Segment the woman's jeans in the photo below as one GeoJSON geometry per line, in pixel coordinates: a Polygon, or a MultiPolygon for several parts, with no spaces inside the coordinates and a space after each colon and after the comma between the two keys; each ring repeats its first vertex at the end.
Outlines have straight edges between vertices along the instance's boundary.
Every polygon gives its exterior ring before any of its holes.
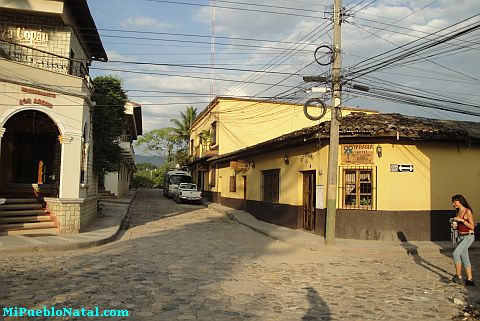
{"type": "Polygon", "coordinates": [[[471,266],[471,262],[470,264],[468,249],[473,243],[475,238],[473,234],[472,235],[468,234],[469,235],[459,235],[458,238],[459,243],[453,253],[453,259],[456,265],[460,263],[466,268],[472,267],[471,266]]]}

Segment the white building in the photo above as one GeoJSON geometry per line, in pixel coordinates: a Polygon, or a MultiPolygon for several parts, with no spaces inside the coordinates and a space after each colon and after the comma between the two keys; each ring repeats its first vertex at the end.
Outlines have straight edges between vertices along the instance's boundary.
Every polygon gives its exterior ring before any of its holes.
{"type": "Polygon", "coordinates": [[[92,171],[92,156],[91,113],[94,106],[90,98],[89,67],[93,60],[107,62],[107,57],[86,0],[19,0],[15,1],[0,1],[0,198],[0,233],[7,234],[14,233],[31,234],[60,233],[78,233],[97,214],[97,180],[92,171]]]}
{"type": "Polygon", "coordinates": [[[133,180],[133,175],[136,170],[135,163],[135,155],[133,147],[133,141],[137,139],[138,136],[142,134],[142,125],[141,106],[138,104],[130,101],[125,104],[124,122],[123,131],[120,142],[120,146],[122,149],[122,163],[119,172],[115,172],[106,174],[104,181],[105,190],[112,193],[116,197],[120,197],[126,193],[130,188],[133,180]]]}

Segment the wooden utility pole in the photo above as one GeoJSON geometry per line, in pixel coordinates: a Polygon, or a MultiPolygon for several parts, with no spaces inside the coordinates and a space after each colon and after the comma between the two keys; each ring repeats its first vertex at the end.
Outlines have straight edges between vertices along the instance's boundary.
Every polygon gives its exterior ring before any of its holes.
{"type": "Polygon", "coordinates": [[[330,134],[329,155],[327,181],[327,200],[326,204],[327,208],[326,219],[325,244],[330,245],[334,244],[337,200],[338,153],[339,143],[339,120],[341,100],[341,93],[342,89],[341,82],[341,27],[343,13],[342,0],[335,0],[333,14],[334,25],[333,34],[333,46],[332,50],[333,54],[332,77],[332,102],[330,128],[330,134]]]}

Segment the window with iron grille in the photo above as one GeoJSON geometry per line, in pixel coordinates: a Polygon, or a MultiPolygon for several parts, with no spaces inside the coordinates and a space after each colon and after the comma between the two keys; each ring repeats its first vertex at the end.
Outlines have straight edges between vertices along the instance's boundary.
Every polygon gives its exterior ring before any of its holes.
{"type": "Polygon", "coordinates": [[[375,200],[375,194],[376,188],[374,178],[375,173],[374,168],[368,167],[364,168],[360,167],[354,168],[344,168],[343,171],[342,198],[342,208],[347,209],[362,209],[371,210],[376,209],[375,200]]]}
{"type": "Polygon", "coordinates": [[[230,175],[230,186],[229,191],[233,193],[237,192],[236,191],[236,175],[232,175],[231,177],[230,175]]]}
{"type": "Polygon", "coordinates": [[[212,165],[211,170],[210,168],[209,179],[209,186],[213,187],[215,186],[216,176],[216,165],[212,165]]]}
{"type": "Polygon", "coordinates": [[[262,187],[263,201],[275,203],[279,203],[279,177],[280,169],[275,169],[271,170],[262,171],[262,177],[263,185],[262,187]]]}

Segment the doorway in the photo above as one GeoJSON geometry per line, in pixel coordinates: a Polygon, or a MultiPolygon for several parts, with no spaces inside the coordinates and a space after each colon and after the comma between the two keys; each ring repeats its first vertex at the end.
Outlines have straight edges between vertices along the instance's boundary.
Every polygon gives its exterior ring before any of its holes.
{"type": "Polygon", "coordinates": [[[314,231],[315,227],[315,183],[316,185],[315,178],[315,171],[310,171],[306,172],[303,172],[303,230],[314,231]]]}
{"type": "Polygon", "coordinates": [[[243,178],[243,191],[242,208],[244,210],[246,210],[247,198],[247,176],[244,175],[243,178]]]}
{"type": "Polygon", "coordinates": [[[0,162],[0,181],[3,182],[0,186],[1,191],[8,194],[17,193],[26,193],[31,192],[33,186],[41,187],[47,192],[48,196],[52,196],[58,188],[60,176],[60,162],[61,146],[58,139],[60,133],[55,123],[45,114],[41,112],[32,110],[20,112],[11,117],[5,124],[5,133],[2,142],[2,152],[0,162]]]}

